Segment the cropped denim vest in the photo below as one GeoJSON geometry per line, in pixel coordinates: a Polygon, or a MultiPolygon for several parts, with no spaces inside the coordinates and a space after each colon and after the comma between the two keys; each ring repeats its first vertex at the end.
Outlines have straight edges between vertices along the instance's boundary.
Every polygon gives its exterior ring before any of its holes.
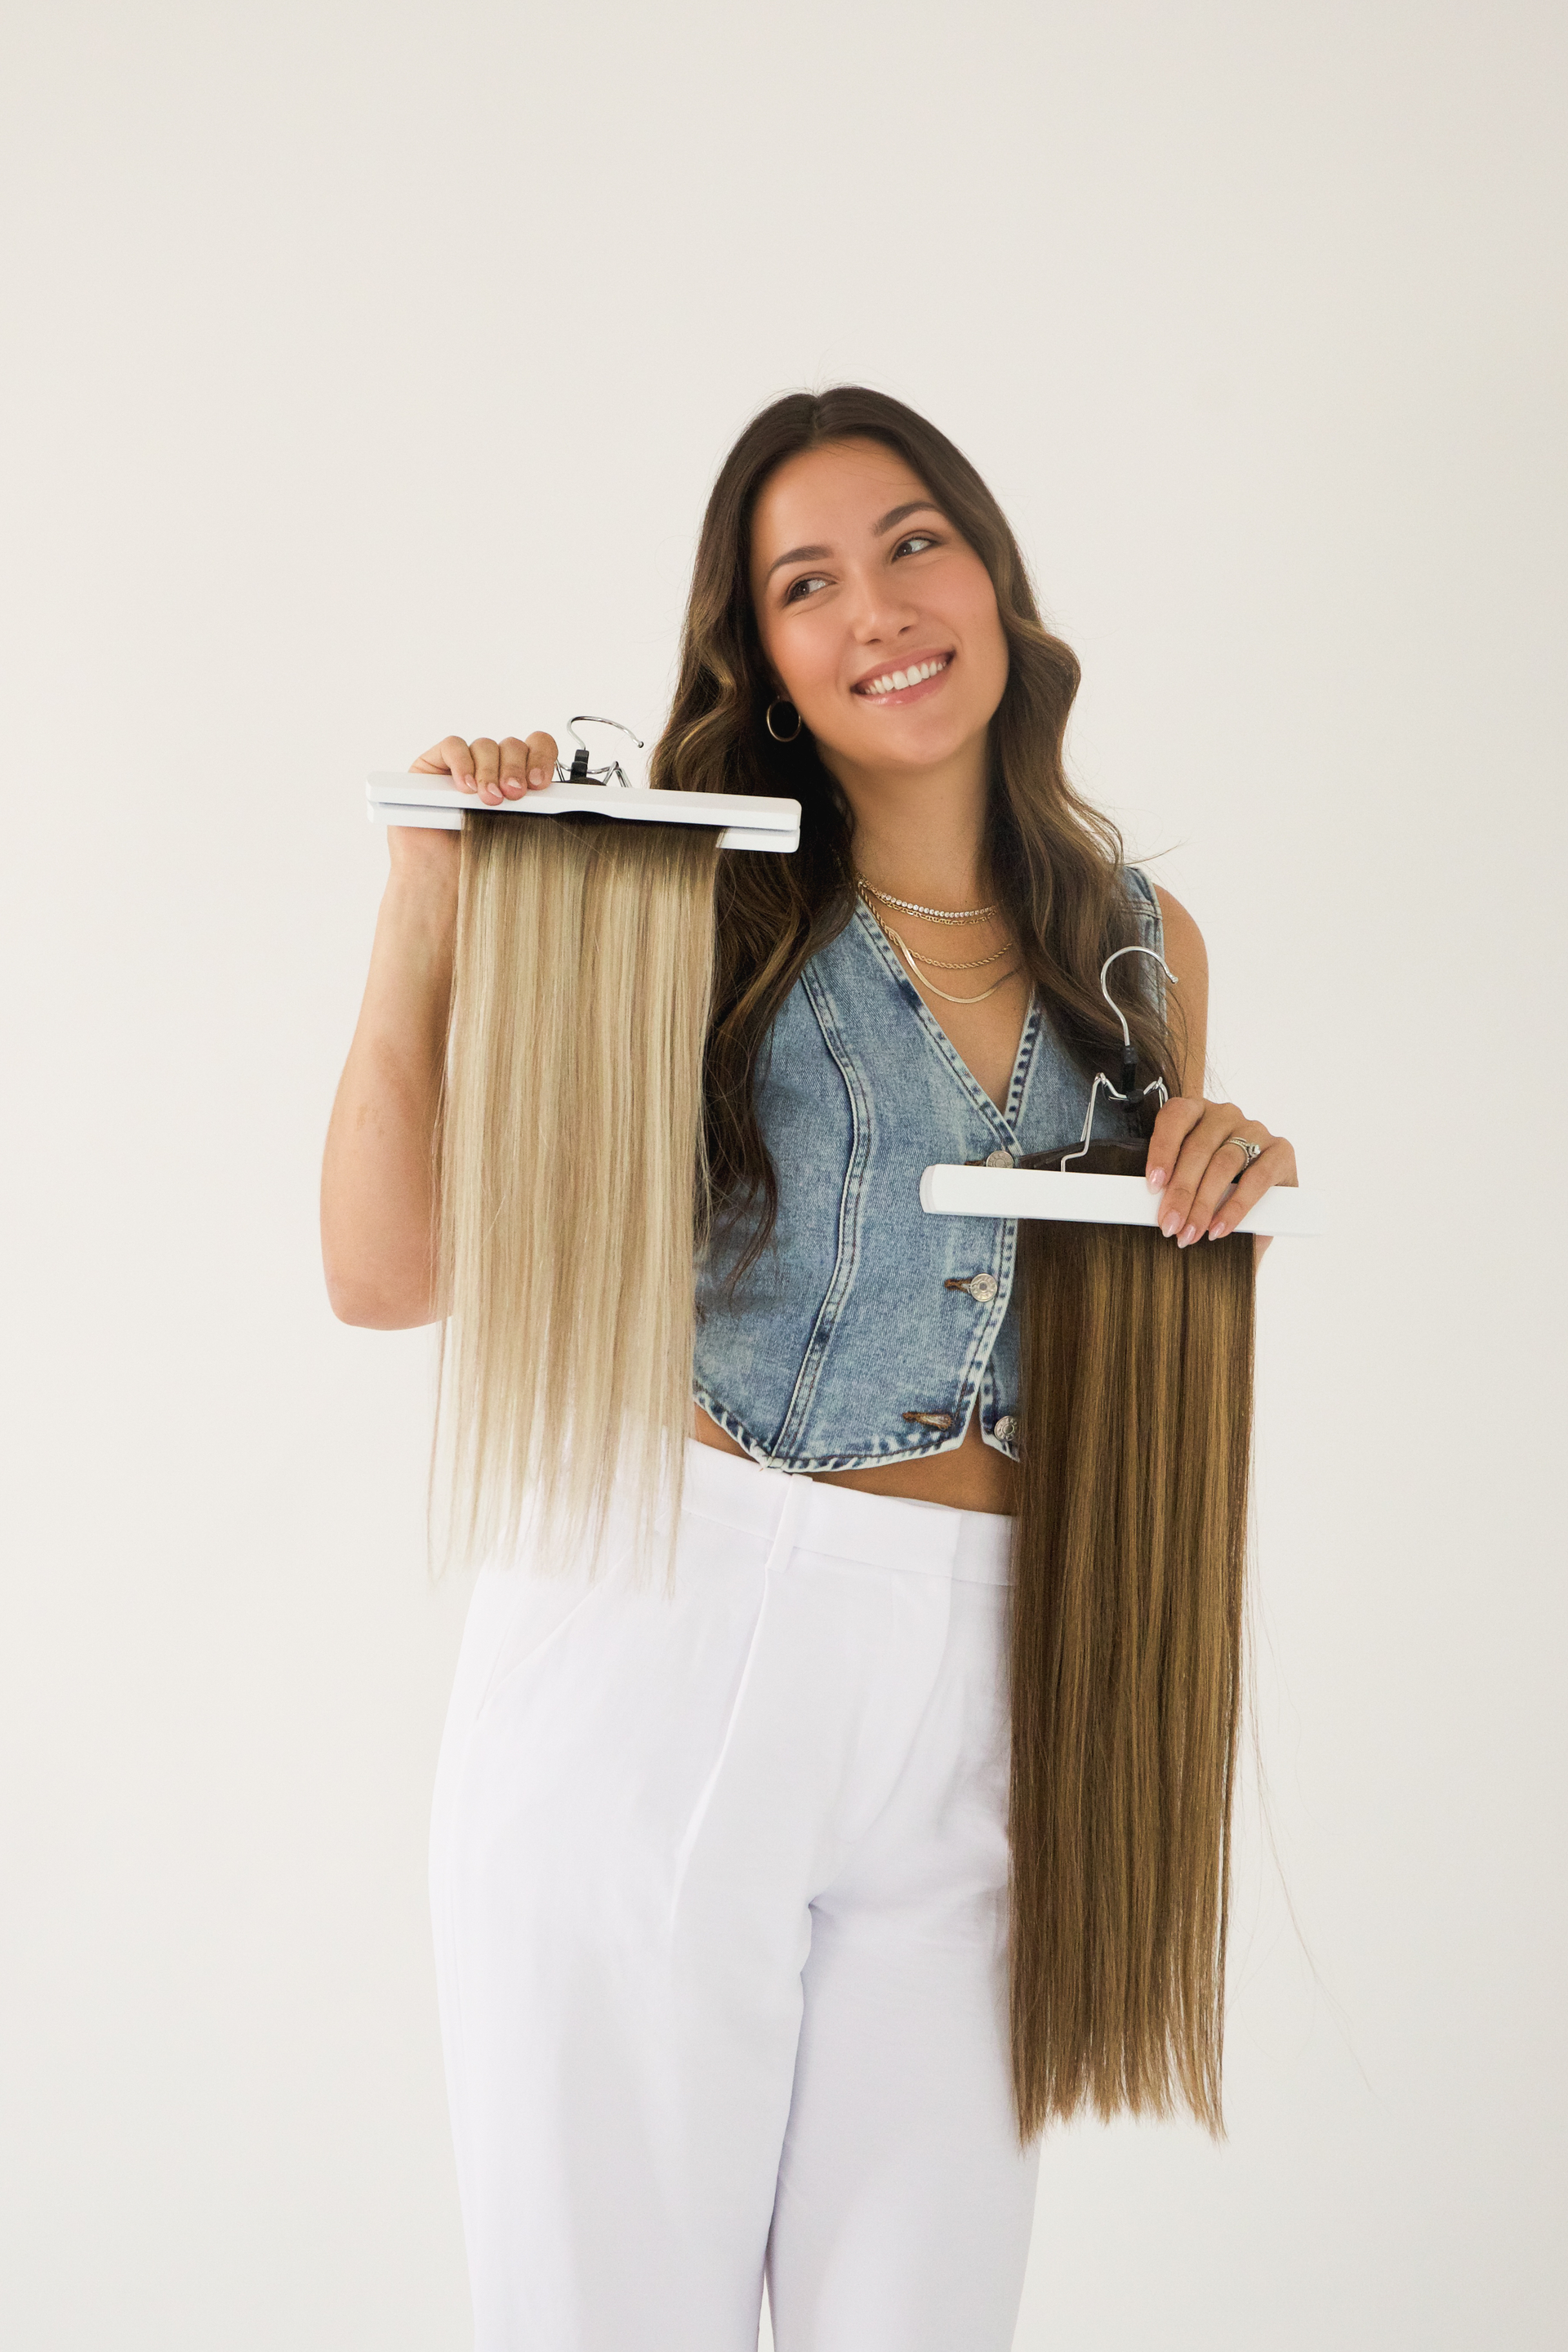
{"type": "MultiPolygon", "coordinates": [[[[924,1003],[875,919],[860,904],[845,929],[809,961],[777,1015],[758,1076],[758,1115],[779,1179],[779,1218],[770,1247],[731,1299],[724,1280],[733,1259],[719,1245],[699,1267],[695,1401],[758,1462],[797,1473],[862,1469],[953,1450],[962,1441],[977,1402],[984,1442],[1015,1460],[1019,1355],[1013,1298],[1016,1221],[928,1215],[919,1204],[919,1177],[927,1164],[1019,1157],[1079,1139],[1091,1084],[1063,1049],[1036,1000],[1026,1017],[1004,1110],[987,1097],[924,1003]]],[[[1141,868],[1123,868],[1143,944],[1164,952],[1159,902],[1141,868]]],[[[1133,1136],[1132,1114],[1101,1099],[1095,1117],[1098,1139],[1133,1136]]]]}

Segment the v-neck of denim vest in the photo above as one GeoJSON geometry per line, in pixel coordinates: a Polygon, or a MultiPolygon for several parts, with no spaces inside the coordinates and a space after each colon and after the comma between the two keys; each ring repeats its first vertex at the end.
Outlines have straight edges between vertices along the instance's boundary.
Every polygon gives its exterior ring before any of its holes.
{"type": "Polygon", "coordinates": [[[1033,991],[1013,1066],[1005,1109],[1000,1108],[983,1087],[922,999],[873,914],[858,899],[855,919],[890,976],[900,986],[902,1000],[912,999],[914,1013],[930,1042],[974,1104],[1003,1128],[1009,1146],[1016,1153],[1022,1150],[1016,1130],[1040,1024],[1040,1003],[1037,991],[1033,991]]]}

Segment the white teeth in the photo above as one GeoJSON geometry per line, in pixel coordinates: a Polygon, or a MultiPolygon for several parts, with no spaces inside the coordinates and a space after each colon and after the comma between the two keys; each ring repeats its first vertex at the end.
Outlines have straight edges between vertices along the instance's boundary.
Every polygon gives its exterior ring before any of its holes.
{"type": "Polygon", "coordinates": [[[897,670],[875,679],[864,690],[870,695],[885,695],[901,690],[919,683],[939,673],[946,665],[946,657],[919,665],[907,670],[897,670]]]}

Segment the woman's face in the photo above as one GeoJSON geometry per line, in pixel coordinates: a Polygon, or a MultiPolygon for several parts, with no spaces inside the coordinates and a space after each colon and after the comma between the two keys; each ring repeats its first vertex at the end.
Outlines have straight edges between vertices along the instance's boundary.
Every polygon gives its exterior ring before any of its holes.
{"type": "Polygon", "coordinates": [[[785,460],[768,481],[755,509],[751,544],[751,584],[764,655],[784,697],[795,705],[831,768],[920,770],[948,761],[984,732],[1006,686],[1009,655],[987,569],[900,457],[879,442],[854,438],[785,460]]]}

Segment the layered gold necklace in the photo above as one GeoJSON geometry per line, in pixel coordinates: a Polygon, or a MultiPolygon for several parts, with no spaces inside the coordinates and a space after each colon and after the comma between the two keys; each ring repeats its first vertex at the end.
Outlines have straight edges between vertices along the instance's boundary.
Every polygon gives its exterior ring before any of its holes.
{"type": "MultiPolygon", "coordinates": [[[[929,992],[945,1002],[966,1005],[984,1002],[1021,971],[1022,964],[1015,964],[987,989],[973,995],[955,995],[935,985],[901,935],[880,911],[880,906],[889,906],[932,921],[960,924],[990,920],[997,911],[994,905],[969,910],[933,909],[878,891],[860,876],[854,878],[856,890],[878,923],[896,947],[915,977],[929,992]]],[[[1008,941],[989,955],[964,961],[942,960],[928,956],[923,961],[933,969],[950,971],[977,971],[1016,952],[1015,943],[1008,941]]]]}

